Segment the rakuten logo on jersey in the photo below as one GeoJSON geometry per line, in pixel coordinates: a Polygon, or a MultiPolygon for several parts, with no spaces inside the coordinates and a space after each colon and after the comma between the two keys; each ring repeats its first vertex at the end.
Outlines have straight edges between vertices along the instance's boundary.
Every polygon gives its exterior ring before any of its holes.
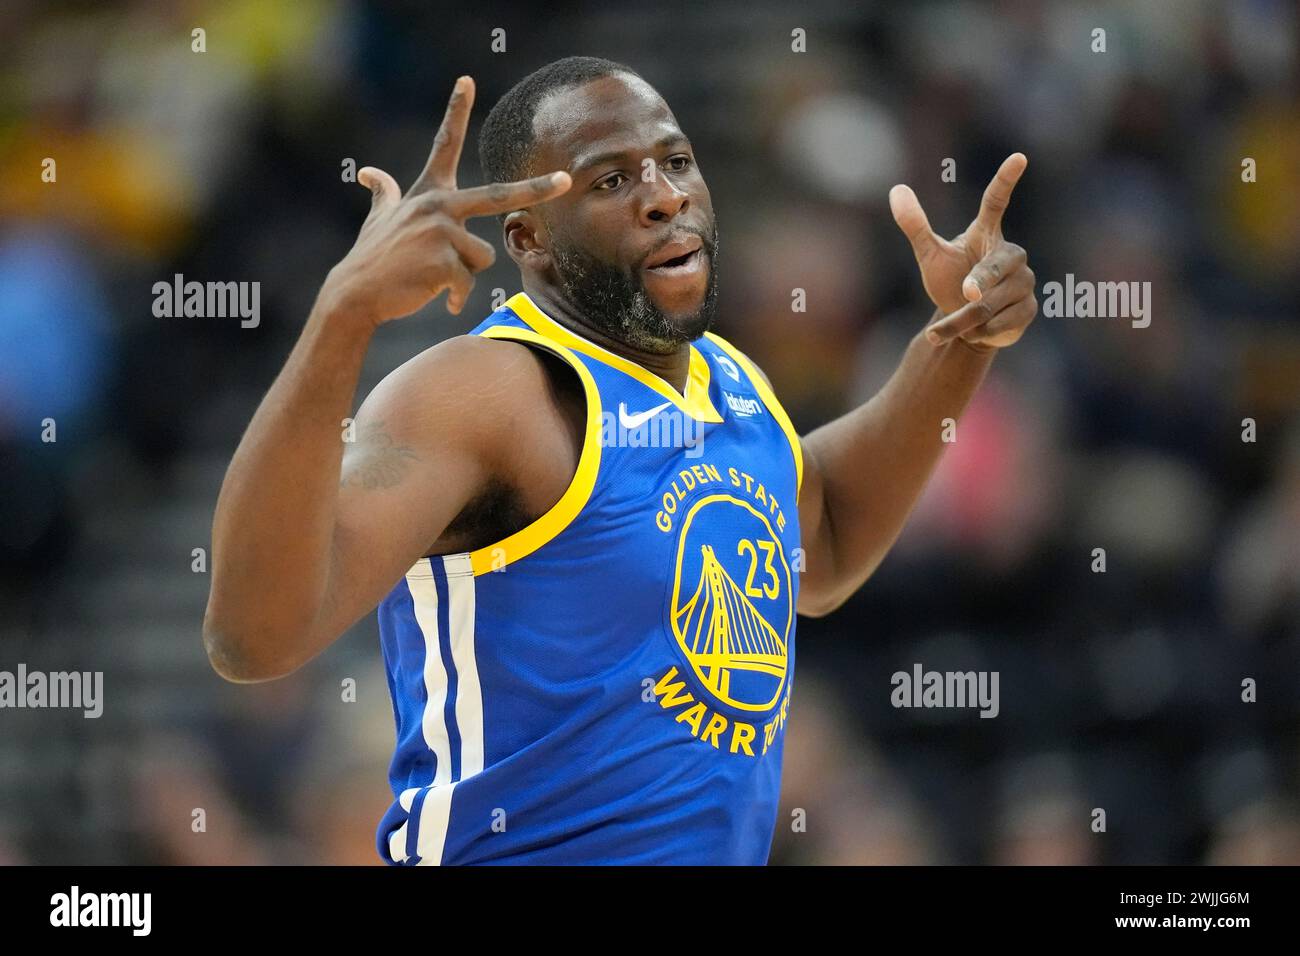
{"type": "Polygon", "coordinates": [[[764,410],[761,403],[756,398],[742,398],[724,390],[724,395],[730,409],[739,417],[747,418],[763,414],[764,410]]]}

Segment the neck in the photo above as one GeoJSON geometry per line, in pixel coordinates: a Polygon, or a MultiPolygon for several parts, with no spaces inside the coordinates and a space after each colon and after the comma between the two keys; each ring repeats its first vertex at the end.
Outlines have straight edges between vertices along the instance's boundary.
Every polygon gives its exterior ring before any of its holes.
{"type": "Polygon", "coordinates": [[[666,354],[648,352],[634,347],[586,323],[576,310],[555,290],[535,287],[525,279],[524,290],[547,315],[559,324],[609,351],[641,366],[664,380],[679,392],[684,394],[689,375],[690,352],[689,343],[682,343],[674,352],[666,354]]]}

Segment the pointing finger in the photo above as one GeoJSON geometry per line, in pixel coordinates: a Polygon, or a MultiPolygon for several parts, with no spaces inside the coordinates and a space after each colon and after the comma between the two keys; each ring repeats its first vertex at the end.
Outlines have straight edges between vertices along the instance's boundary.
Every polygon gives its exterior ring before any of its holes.
{"type": "Polygon", "coordinates": [[[1013,190],[1027,166],[1028,159],[1023,153],[1015,152],[1004,161],[983,194],[980,208],[975,224],[991,232],[997,232],[1000,228],[1003,214],[1009,203],[1013,190]]]}
{"type": "Polygon", "coordinates": [[[458,191],[446,199],[445,211],[456,218],[491,215],[522,209],[555,198],[568,190],[572,182],[568,173],[560,171],[513,183],[494,183],[483,186],[458,191]]]}

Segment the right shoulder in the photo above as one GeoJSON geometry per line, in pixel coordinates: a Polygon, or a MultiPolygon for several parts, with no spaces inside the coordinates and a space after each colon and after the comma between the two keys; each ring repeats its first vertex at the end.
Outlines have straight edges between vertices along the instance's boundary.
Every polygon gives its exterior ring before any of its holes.
{"type": "Polygon", "coordinates": [[[435,400],[449,393],[472,395],[485,390],[495,393],[503,390],[502,384],[525,388],[531,383],[540,383],[539,365],[534,349],[518,341],[466,334],[452,337],[419,353],[388,374],[375,389],[394,386],[419,396],[420,400],[435,400]]]}
{"type": "Polygon", "coordinates": [[[547,369],[537,350],[519,342],[474,335],[457,335],[423,351],[388,373],[366,398],[356,416],[359,427],[380,420],[389,433],[420,444],[430,440],[445,448],[449,444],[476,447],[486,452],[504,448],[517,439],[521,429],[544,403],[551,387],[547,369]]]}

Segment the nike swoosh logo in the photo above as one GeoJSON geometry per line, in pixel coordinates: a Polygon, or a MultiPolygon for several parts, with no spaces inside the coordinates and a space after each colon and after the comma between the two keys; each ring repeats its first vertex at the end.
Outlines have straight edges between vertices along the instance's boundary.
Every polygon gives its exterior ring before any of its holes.
{"type": "Polygon", "coordinates": [[[626,429],[634,429],[645,423],[672,403],[666,402],[650,410],[634,414],[629,414],[625,403],[619,402],[619,415],[620,425],[626,429]]]}

